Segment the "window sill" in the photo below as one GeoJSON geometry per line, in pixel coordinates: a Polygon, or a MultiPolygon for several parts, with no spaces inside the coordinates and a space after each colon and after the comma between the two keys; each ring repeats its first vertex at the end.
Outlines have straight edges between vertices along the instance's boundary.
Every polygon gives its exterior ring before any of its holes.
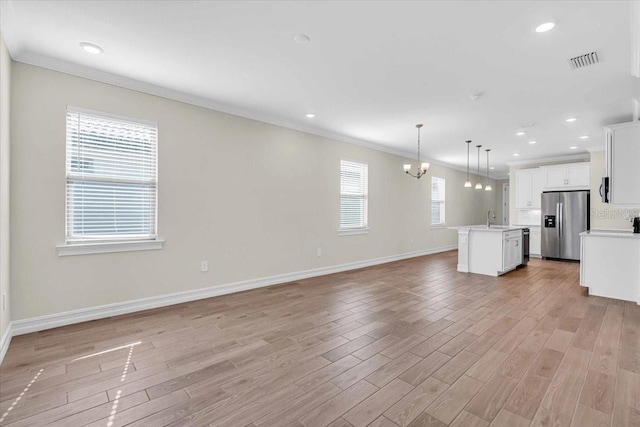
{"type": "Polygon", "coordinates": [[[430,226],[431,229],[447,229],[447,225],[445,224],[435,224],[430,226]]]}
{"type": "Polygon", "coordinates": [[[338,230],[338,235],[340,236],[355,235],[368,234],[370,229],[368,228],[357,228],[355,229],[342,229],[338,230]]]}
{"type": "Polygon", "coordinates": [[[57,250],[58,256],[68,256],[105,253],[124,252],[134,251],[157,250],[162,249],[165,240],[145,240],[143,241],[100,242],[80,243],[74,243],[57,246],[57,250]]]}

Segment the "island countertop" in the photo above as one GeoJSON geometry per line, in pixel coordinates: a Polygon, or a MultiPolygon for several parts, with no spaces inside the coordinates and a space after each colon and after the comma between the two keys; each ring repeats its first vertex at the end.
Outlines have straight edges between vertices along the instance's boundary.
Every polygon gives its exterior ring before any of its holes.
{"type": "Polygon", "coordinates": [[[491,225],[488,229],[486,225],[468,225],[464,226],[449,227],[449,229],[460,230],[480,231],[489,232],[502,232],[516,230],[520,230],[529,227],[525,226],[515,226],[495,225],[491,225]]]}
{"type": "Polygon", "coordinates": [[[597,230],[591,230],[580,233],[580,236],[586,236],[609,237],[616,237],[634,239],[640,239],[640,233],[634,233],[630,230],[603,230],[605,229],[600,230],[596,229],[597,230]]]}

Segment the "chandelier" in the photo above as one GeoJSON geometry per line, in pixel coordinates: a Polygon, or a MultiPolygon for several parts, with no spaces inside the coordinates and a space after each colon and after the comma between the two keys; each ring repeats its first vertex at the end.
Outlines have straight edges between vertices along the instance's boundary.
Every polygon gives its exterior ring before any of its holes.
{"type": "Polygon", "coordinates": [[[420,156],[420,130],[423,124],[417,124],[416,127],[418,130],[418,137],[417,144],[418,148],[417,153],[417,161],[418,171],[415,175],[410,172],[412,165],[410,164],[404,164],[403,166],[405,173],[415,178],[419,179],[426,174],[430,166],[430,163],[424,162],[421,163],[420,156]]]}

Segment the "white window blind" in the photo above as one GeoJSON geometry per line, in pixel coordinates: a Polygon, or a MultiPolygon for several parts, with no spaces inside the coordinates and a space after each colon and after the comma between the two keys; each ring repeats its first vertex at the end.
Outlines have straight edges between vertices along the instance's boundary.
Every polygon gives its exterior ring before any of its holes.
{"type": "Polygon", "coordinates": [[[156,238],[157,178],[157,127],[153,125],[106,116],[78,109],[68,108],[66,120],[66,242],[135,240],[156,238]]]}
{"type": "Polygon", "coordinates": [[[340,177],[340,229],[345,230],[363,228],[367,228],[368,182],[368,168],[367,164],[343,160],[341,160],[340,177]]]}
{"type": "Polygon", "coordinates": [[[445,178],[432,177],[431,207],[431,225],[445,225],[445,178]]]}

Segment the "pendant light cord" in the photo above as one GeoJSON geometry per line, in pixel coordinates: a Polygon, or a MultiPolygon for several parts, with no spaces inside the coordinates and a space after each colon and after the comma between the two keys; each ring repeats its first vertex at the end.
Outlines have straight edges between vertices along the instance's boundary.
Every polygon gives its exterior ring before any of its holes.
{"type": "Polygon", "coordinates": [[[487,157],[487,172],[486,177],[487,175],[487,180],[489,180],[489,153],[490,149],[486,149],[487,157]]]}
{"type": "Polygon", "coordinates": [[[467,181],[471,181],[469,179],[469,171],[470,153],[470,145],[471,141],[467,141],[467,152],[468,150],[467,157],[467,181]]]}

